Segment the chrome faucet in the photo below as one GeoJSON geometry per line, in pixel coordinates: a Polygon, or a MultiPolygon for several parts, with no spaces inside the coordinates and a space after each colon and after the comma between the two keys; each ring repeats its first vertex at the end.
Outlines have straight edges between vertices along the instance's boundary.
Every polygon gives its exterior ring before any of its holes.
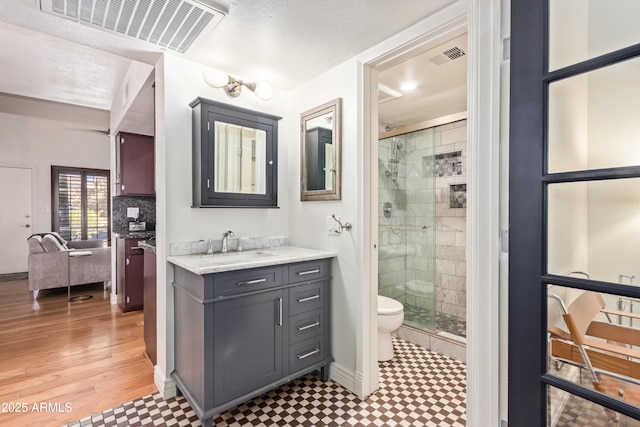
{"type": "Polygon", "coordinates": [[[229,230],[223,233],[222,244],[222,248],[221,252],[224,253],[226,253],[228,249],[227,248],[227,243],[228,237],[233,237],[235,236],[233,232],[229,230]]]}
{"type": "Polygon", "coordinates": [[[211,239],[208,240],[207,253],[208,255],[213,254],[213,240],[211,239]]]}

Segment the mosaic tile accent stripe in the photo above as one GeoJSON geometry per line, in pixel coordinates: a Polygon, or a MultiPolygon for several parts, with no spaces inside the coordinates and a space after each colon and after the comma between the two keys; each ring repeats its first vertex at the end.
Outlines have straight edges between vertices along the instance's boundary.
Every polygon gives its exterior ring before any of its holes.
{"type": "MultiPolygon", "coordinates": [[[[305,427],[328,426],[418,426],[433,427],[442,426],[463,427],[466,423],[466,365],[455,360],[394,337],[395,359],[380,364],[380,390],[363,401],[338,384],[332,381],[322,382],[316,371],[215,417],[214,422],[215,427],[234,426],[300,426],[305,427]]],[[[153,394],[68,425],[72,427],[170,426],[202,426],[183,396],[165,400],[158,394],[153,394]]]]}

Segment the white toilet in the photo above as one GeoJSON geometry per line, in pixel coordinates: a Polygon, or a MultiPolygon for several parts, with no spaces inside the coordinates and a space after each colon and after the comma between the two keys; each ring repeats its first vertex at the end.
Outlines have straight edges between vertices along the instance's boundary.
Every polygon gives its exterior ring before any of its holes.
{"type": "Polygon", "coordinates": [[[391,333],[400,328],[404,319],[403,305],[399,302],[393,299],[383,296],[378,295],[378,361],[387,361],[392,359],[394,355],[394,351],[391,337],[391,333]]]}

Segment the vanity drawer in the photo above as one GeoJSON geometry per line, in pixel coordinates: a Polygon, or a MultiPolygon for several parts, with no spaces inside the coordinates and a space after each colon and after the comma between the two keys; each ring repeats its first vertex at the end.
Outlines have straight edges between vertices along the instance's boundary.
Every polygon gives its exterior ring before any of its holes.
{"type": "Polygon", "coordinates": [[[290,315],[292,316],[314,310],[324,307],[326,298],[326,281],[321,281],[308,284],[296,286],[289,289],[289,305],[290,315]]]}
{"type": "Polygon", "coordinates": [[[326,349],[325,338],[323,335],[316,338],[304,341],[294,345],[290,346],[289,359],[289,374],[291,374],[317,363],[322,362],[325,358],[326,349]]]}
{"type": "Polygon", "coordinates": [[[331,260],[323,259],[310,261],[293,264],[289,266],[289,278],[288,282],[292,284],[296,283],[312,281],[328,277],[330,274],[330,264],[331,260]]]}
{"type": "Polygon", "coordinates": [[[214,297],[228,296],[263,290],[282,285],[283,269],[280,265],[273,267],[269,267],[232,271],[225,273],[221,273],[214,275],[214,297]]]}
{"type": "Polygon", "coordinates": [[[326,329],[325,310],[323,308],[295,316],[290,317],[289,335],[290,337],[290,344],[294,344],[314,337],[320,335],[324,335],[326,329]]]}

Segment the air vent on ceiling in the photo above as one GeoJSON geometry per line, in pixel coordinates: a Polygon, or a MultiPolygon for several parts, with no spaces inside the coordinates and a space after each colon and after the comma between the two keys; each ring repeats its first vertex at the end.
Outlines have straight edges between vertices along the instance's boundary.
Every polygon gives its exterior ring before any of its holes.
{"type": "Polygon", "coordinates": [[[451,61],[462,57],[466,55],[464,51],[458,47],[454,47],[446,50],[441,53],[430,58],[428,60],[438,66],[442,65],[451,61]]]}
{"type": "Polygon", "coordinates": [[[97,27],[107,31],[126,35],[184,54],[200,35],[216,26],[228,14],[228,7],[211,0],[40,0],[41,11],[74,20],[81,23],[97,27]]]}

